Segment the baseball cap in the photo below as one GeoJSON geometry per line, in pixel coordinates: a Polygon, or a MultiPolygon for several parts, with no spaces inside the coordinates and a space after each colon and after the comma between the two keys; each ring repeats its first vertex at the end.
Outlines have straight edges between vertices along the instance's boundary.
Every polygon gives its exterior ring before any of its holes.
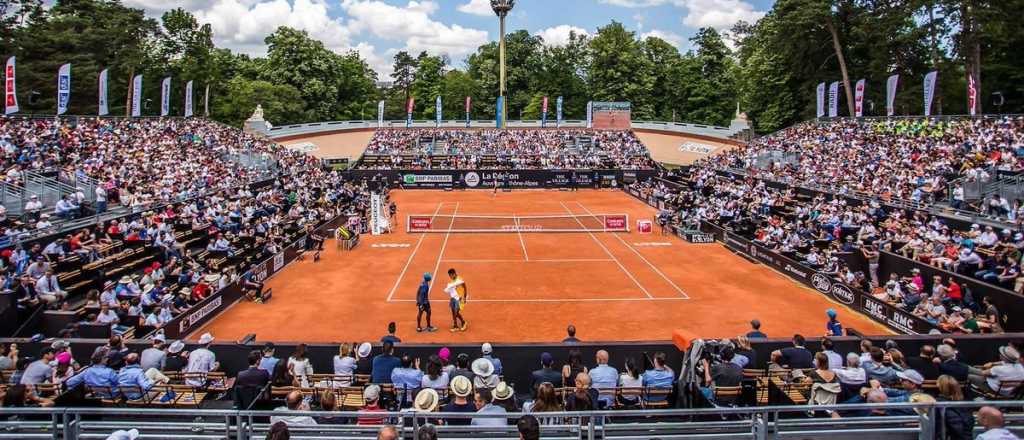
{"type": "Polygon", "coordinates": [[[424,272],[423,278],[424,280],[429,281],[433,278],[432,277],[431,273],[427,272],[425,274],[424,272]]]}
{"type": "Polygon", "coordinates": [[[483,354],[491,354],[493,350],[492,345],[489,343],[483,343],[481,347],[481,350],[483,354]]]}
{"type": "Polygon", "coordinates": [[[923,384],[924,380],[923,375],[912,369],[908,369],[901,372],[897,372],[897,377],[904,380],[907,380],[918,385],[923,384]]]}
{"type": "Polygon", "coordinates": [[[834,318],[837,316],[837,312],[833,309],[832,310],[831,308],[826,311],[827,316],[831,317],[829,318],[834,318]]]}

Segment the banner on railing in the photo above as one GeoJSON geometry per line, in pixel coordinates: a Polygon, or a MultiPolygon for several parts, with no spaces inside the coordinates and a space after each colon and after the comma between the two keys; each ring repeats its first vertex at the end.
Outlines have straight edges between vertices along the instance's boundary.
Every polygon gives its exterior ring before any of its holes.
{"type": "Polygon", "coordinates": [[[141,74],[135,76],[132,81],[131,117],[139,117],[142,113],[142,93],[143,77],[141,74]]]}
{"type": "Polygon", "coordinates": [[[863,116],[863,105],[865,90],[865,79],[861,79],[856,83],[855,90],[855,117],[859,118],[863,116]]]}
{"type": "Polygon", "coordinates": [[[57,90],[57,115],[62,115],[67,113],[71,90],[71,63],[67,63],[60,66],[58,73],[57,90]]]}
{"type": "Polygon", "coordinates": [[[184,117],[190,117],[194,115],[193,102],[193,81],[189,80],[186,84],[185,97],[185,102],[184,117]]]}
{"type": "Polygon", "coordinates": [[[5,116],[19,111],[19,107],[16,94],[16,58],[12,56],[6,61],[5,72],[5,116]]]}
{"type": "Polygon", "coordinates": [[[887,80],[887,86],[886,93],[887,101],[886,106],[887,116],[893,116],[895,112],[894,104],[897,91],[899,76],[898,74],[894,74],[889,76],[887,80]]]}
{"type": "Polygon", "coordinates": [[[548,97],[544,95],[542,102],[542,113],[541,128],[545,128],[546,126],[547,117],[548,111],[548,97]]]}
{"type": "Polygon", "coordinates": [[[108,115],[109,111],[108,98],[108,69],[104,69],[99,73],[98,80],[98,115],[103,116],[108,115]]]}
{"type": "Polygon", "coordinates": [[[171,77],[167,77],[162,80],[161,87],[161,107],[160,116],[168,116],[170,113],[170,103],[171,81],[171,77]]]}
{"type": "Polygon", "coordinates": [[[833,82],[829,85],[828,104],[828,115],[831,119],[838,116],[838,107],[839,93],[838,89],[839,83],[837,82],[833,82]]]}
{"type": "Polygon", "coordinates": [[[826,85],[823,81],[822,83],[818,84],[816,91],[817,102],[816,111],[816,117],[819,118],[825,116],[825,89],[826,85]]]}
{"type": "Polygon", "coordinates": [[[931,71],[925,75],[923,84],[924,104],[924,116],[931,116],[931,109],[934,97],[936,85],[937,85],[937,71],[931,71]]]}
{"type": "Polygon", "coordinates": [[[560,127],[562,123],[563,119],[563,97],[559,96],[556,100],[556,128],[560,127]]]}

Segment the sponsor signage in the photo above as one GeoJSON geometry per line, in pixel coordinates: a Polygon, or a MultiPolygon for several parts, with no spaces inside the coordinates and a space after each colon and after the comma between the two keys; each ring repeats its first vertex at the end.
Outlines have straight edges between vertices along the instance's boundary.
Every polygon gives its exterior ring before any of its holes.
{"type": "Polygon", "coordinates": [[[626,230],[627,226],[627,221],[626,217],[622,216],[606,216],[605,219],[605,226],[607,229],[618,230],[626,230]]]}
{"type": "Polygon", "coordinates": [[[908,334],[925,334],[935,327],[932,324],[903,310],[875,298],[832,277],[802,265],[788,257],[756,244],[734,233],[725,232],[724,239],[726,246],[736,252],[745,253],[760,262],[766,264],[829,297],[897,331],[908,334]]]}
{"type": "Polygon", "coordinates": [[[275,255],[273,259],[273,271],[276,272],[280,270],[284,265],[284,256],[283,252],[275,255]]]}
{"type": "MultiPolygon", "coordinates": [[[[379,174],[389,181],[399,181],[406,189],[429,189],[459,187],[466,188],[492,188],[496,181],[499,187],[516,189],[535,188],[558,188],[571,186],[574,170],[517,170],[507,171],[485,170],[428,170],[406,171],[350,170],[353,179],[371,178],[379,174]]],[[[627,182],[646,179],[655,175],[654,170],[610,171],[581,170],[575,170],[575,187],[594,187],[597,183],[609,188],[613,182],[627,182]]]]}
{"type": "Polygon", "coordinates": [[[480,175],[476,172],[471,172],[465,173],[463,180],[466,186],[470,188],[474,188],[480,185],[481,181],[480,175]]]}
{"type": "Polygon", "coordinates": [[[679,151],[684,152],[708,154],[715,150],[717,147],[710,145],[693,142],[686,142],[679,146],[679,151]]]}
{"type": "Polygon", "coordinates": [[[179,322],[179,334],[185,334],[187,330],[218,309],[223,303],[223,295],[215,295],[212,299],[196,310],[194,310],[184,319],[179,322]]]}
{"type": "Polygon", "coordinates": [[[687,242],[692,243],[702,244],[715,243],[714,234],[705,233],[698,231],[694,231],[684,231],[684,238],[687,242]]]}
{"type": "Polygon", "coordinates": [[[431,217],[419,217],[413,216],[409,218],[409,231],[425,231],[430,230],[432,225],[432,221],[431,217]]]}

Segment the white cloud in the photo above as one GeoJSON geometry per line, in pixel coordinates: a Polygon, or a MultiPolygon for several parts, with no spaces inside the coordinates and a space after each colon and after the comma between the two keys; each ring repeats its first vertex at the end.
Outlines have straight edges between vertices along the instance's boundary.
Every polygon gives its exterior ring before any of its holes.
{"type": "Polygon", "coordinates": [[[456,9],[461,12],[474,15],[487,17],[495,14],[491,8],[489,0],[469,0],[468,2],[457,7],[456,9]]]}
{"type": "Polygon", "coordinates": [[[686,42],[686,38],[680,35],[667,31],[657,29],[653,29],[640,35],[640,39],[644,40],[650,37],[655,37],[663,40],[671,44],[677,48],[681,49],[686,42]]]}
{"type": "Polygon", "coordinates": [[[214,31],[215,43],[220,47],[226,47],[235,51],[257,56],[263,56],[267,50],[264,39],[278,27],[285,26],[307,31],[312,37],[321,41],[330,49],[341,53],[354,49],[364,53],[368,46],[352,44],[351,33],[341,21],[331,17],[328,13],[328,6],[324,0],[218,0],[211,1],[193,0],[181,0],[174,2],[159,0],[126,0],[126,5],[145,9],[149,15],[157,17],[173,7],[182,7],[192,12],[200,23],[209,23],[214,31]]]}
{"type": "Polygon", "coordinates": [[[564,24],[542,30],[537,33],[544,41],[547,46],[565,46],[569,41],[571,31],[577,35],[588,35],[588,33],[585,29],[574,26],[564,24]]]}
{"type": "Polygon", "coordinates": [[[352,34],[367,32],[381,39],[404,42],[406,50],[413,52],[426,51],[433,54],[446,54],[454,58],[474,51],[488,40],[488,32],[455,24],[449,25],[433,20],[430,16],[439,9],[437,3],[430,1],[410,1],[405,7],[393,6],[378,0],[343,0],[342,7],[349,18],[346,23],[352,34]]]}
{"type": "Polygon", "coordinates": [[[659,6],[667,2],[665,0],[600,0],[601,3],[630,8],[635,8],[659,6]]]}
{"type": "Polygon", "coordinates": [[[696,28],[711,27],[721,30],[729,28],[737,22],[742,20],[752,23],[764,16],[766,12],[755,10],[753,5],[743,0],[675,0],[676,4],[689,10],[683,20],[685,25],[696,28]]]}

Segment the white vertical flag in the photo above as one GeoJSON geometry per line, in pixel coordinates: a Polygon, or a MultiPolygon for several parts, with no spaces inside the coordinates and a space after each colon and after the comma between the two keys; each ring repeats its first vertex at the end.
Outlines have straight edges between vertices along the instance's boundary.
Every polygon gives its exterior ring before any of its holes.
{"type": "Polygon", "coordinates": [[[57,90],[57,115],[62,115],[67,112],[71,90],[71,64],[67,63],[60,66],[58,73],[57,90]]]}
{"type": "Polygon", "coordinates": [[[161,116],[168,116],[170,112],[170,102],[171,80],[170,76],[163,79],[161,86],[161,116]]]}
{"type": "Polygon", "coordinates": [[[99,73],[98,84],[98,116],[104,116],[109,113],[108,100],[108,69],[104,69],[99,73]]]}
{"type": "Polygon", "coordinates": [[[586,127],[588,128],[592,128],[593,126],[593,101],[588,101],[587,108],[586,123],[586,127]]]}
{"type": "Polygon", "coordinates": [[[838,101],[839,97],[838,88],[839,82],[832,82],[829,86],[828,98],[829,102],[828,115],[831,119],[838,116],[838,101]]]}
{"type": "Polygon", "coordinates": [[[12,56],[6,61],[5,72],[5,115],[15,113],[19,111],[19,107],[16,94],[16,58],[12,56]]]}
{"type": "Polygon", "coordinates": [[[204,116],[209,116],[209,106],[210,88],[209,84],[208,84],[205,89],[204,106],[204,116]]]}
{"type": "Polygon", "coordinates": [[[968,74],[968,101],[969,113],[971,116],[975,116],[977,111],[977,98],[978,92],[973,74],[968,74]]]}
{"type": "Polygon", "coordinates": [[[925,75],[923,88],[924,100],[924,116],[931,116],[931,108],[934,97],[935,90],[937,79],[937,71],[931,71],[925,75]]]}
{"type": "Polygon", "coordinates": [[[193,81],[191,80],[186,83],[185,100],[184,117],[191,117],[194,115],[193,104],[193,81]]]}
{"type": "Polygon", "coordinates": [[[142,91],[143,77],[141,74],[135,76],[133,79],[132,91],[131,114],[132,117],[139,117],[142,113],[142,91]]]}
{"type": "Polygon", "coordinates": [[[816,94],[817,98],[816,117],[819,118],[825,116],[825,90],[826,86],[824,81],[817,86],[816,94]]]}
{"type": "Polygon", "coordinates": [[[384,123],[384,112],[385,102],[386,101],[382,100],[378,102],[378,113],[377,124],[378,128],[383,127],[384,123]]]}
{"type": "Polygon", "coordinates": [[[865,79],[861,79],[856,83],[855,90],[855,117],[859,118],[863,116],[863,105],[865,90],[865,79]]]}
{"type": "Polygon", "coordinates": [[[893,116],[895,113],[894,103],[896,95],[899,78],[899,74],[894,74],[889,76],[887,80],[887,88],[886,90],[887,102],[886,106],[887,116],[893,116]]]}

